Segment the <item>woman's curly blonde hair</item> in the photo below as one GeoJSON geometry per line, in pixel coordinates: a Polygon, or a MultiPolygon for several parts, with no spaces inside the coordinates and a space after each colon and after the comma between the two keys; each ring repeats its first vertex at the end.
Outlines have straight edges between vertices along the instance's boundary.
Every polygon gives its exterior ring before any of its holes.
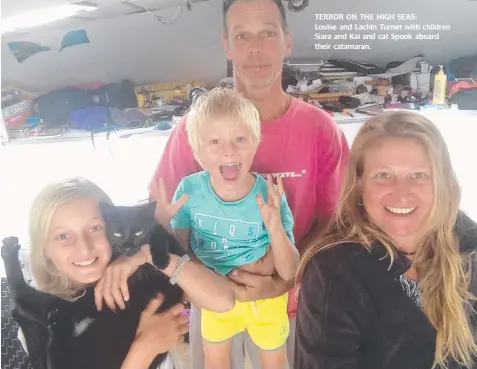
{"type": "Polygon", "coordinates": [[[385,247],[393,263],[393,240],[362,212],[361,200],[362,192],[358,183],[363,173],[365,156],[368,148],[379,140],[387,138],[410,138],[419,141],[426,151],[432,166],[434,187],[434,202],[425,227],[427,231],[421,241],[414,262],[418,272],[424,312],[437,333],[434,366],[446,367],[448,360],[452,359],[469,368],[477,352],[477,344],[470,325],[469,316],[475,298],[470,292],[471,263],[469,258],[459,252],[459,242],[453,229],[458,215],[461,194],[457,180],[452,168],[450,156],[443,137],[436,126],[420,114],[408,112],[387,112],[370,119],[363,125],[353,142],[339,202],[334,218],[323,237],[315,237],[303,258],[297,274],[297,282],[301,280],[308,262],[319,251],[346,242],[354,241],[363,245],[369,249],[373,241],[380,241],[385,247]]]}

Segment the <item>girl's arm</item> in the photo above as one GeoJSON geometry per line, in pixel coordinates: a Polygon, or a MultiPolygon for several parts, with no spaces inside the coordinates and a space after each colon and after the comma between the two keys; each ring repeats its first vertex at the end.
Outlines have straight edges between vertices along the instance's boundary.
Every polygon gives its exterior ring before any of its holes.
{"type": "MultiPolygon", "coordinates": [[[[178,275],[177,283],[183,290],[186,296],[186,299],[197,307],[217,312],[225,312],[231,310],[235,304],[235,296],[230,282],[226,277],[218,275],[198,262],[190,260],[182,265],[178,275]]],[[[162,272],[171,278],[177,267],[180,257],[174,254],[170,254],[170,263],[162,272]]],[[[149,248],[144,248],[143,251],[146,252],[146,259],[148,263],[153,264],[149,248]]]]}
{"type": "MultiPolygon", "coordinates": [[[[201,308],[216,312],[225,312],[231,310],[235,304],[234,284],[227,278],[217,274],[207,268],[197,260],[188,260],[182,266],[178,275],[177,283],[184,291],[186,300],[201,308]]],[[[95,302],[98,310],[102,309],[103,299],[111,310],[115,310],[117,305],[121,309],[125,309],[125,303],[129,298],[129,292],[127,282],[128,278],[142,265],[146,262],[154,266],[149,245],[144,245],[138,253],[128,257],[122,256],[110,264],[106,270],[105,274],[95,287],[95,302]]],[[[174,254],[170,254],[170,263],[162,272],[170,278],[176,270],[180,257],[174,254]]],[[[176,230],[176,236],[184,247],[189,248],[189,235],[187,230],[176,230]]]]}
{"type": "Polygon", "coordinates": [[[188,318],[182,315],[184,308],[183,304],[178,304],[165,311],[157,314],[157,310],[161,305],[163,301],[163,296],[158,296],[150,301],[147,307],[142,312],[136,333],[136,336],[120,369],[148,369],[157,355],[167,352],[183,341],[184,335],[188,330],[188,318]]]}
{"type": "Polygon", "coordinates": [[[135,340],[132,345],[120,369],[148,369],[155,358],[158,354],[154,354],[153,350],[149,350],[149,348],[141,343],[135,340]]]}

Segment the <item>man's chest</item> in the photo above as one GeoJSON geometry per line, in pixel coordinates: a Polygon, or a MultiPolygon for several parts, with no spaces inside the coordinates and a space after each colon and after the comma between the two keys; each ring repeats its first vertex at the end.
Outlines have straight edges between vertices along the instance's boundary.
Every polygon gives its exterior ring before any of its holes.
{"type": "Polygon", "coordinates": [[[312,153],[307,155],[301,154],[297,151],[287,151],[283,149],[275,151],[271,152],[269,151],[258,151],[252,165],[251,171],[263,174],[271,174],[285,178],[294,178],[306,181],[306,180],[312,176],[315,168],[316,160],[309,160],[313,158],[312,153]]]}
{"type": "Polygon", "coordinates": [[[307,187],[313,182],[316,175],[317,161],[320,160],[317,151],[317,143],[310,137],[296,133],[291,132],[287,135],[274,132],[264,137],[258,149],[253,162],[251,171],[264,175],[270,174],[274,177],[280,177],[284,180],[284,184],[287,195],[291,192],[300,192],[300,189],[307,187]]]}

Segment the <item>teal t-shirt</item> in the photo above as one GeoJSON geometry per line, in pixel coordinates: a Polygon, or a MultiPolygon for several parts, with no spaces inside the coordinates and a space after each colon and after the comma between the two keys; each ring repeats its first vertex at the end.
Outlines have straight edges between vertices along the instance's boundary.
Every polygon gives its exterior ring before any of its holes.
{"type": "MultiPolygon", "coordinates": [[[[176,229],[190,228],[190,241],[191,249],[201,262],[210,267],[218,273],[225,275],[235,268],[258,260],[264,256],[270,243],[270,239],[259,210],[255,195],[260,193],[265,201],[267,201],[267,182],[262,176],[254,174],[256,180],[250,192],[243,198],[237,201],[227,202],[220,199],[211,186],[209,172],[202,171],[183,178],[174,195],[172,202],[174,203],[184,194],[188,194],[188,200],[181,208],[171,222],[171,228],[176,229]]],[[[283,227],[290,239],[294,244],[294,237],[292,231],[294,223],[292,214],[284,193],[281,200],[281,216],[283,227]]]]}

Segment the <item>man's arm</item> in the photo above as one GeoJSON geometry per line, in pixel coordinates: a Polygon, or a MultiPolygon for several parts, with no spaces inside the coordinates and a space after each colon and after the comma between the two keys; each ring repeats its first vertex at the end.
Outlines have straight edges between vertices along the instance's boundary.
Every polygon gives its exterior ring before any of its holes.
{"type": "MultiPolygon", "coordinates": [[[[180,182],[185,176],[198,172],[200,168],[194,157],[192,150],[188,142],[187,134],[185,130],[187,116],[184,116],[171,133],[161,157],[157,168],[151,181],[158,187],[159,178],[163,179],[169,202],[175,190],[180,182]]],[[[154,199],[150,192],[150,200],[154,199]]]]}
{"type": "MultiPolygon", "coordinates": [[[[263,299],[278,297],[291,290],[294,286],[294,280],[286,281],[280,277],[277,272],[271,275],[259,275],[237,268],[228,275],[229,278],[232,282],[237,301],[253,301],[263,299]]],[[[270,267],[274,265],[273,254],[273,250],[271,250],[261,259],[261,263],[268,265],[264,268],[269,271],[270,267]]]]}

